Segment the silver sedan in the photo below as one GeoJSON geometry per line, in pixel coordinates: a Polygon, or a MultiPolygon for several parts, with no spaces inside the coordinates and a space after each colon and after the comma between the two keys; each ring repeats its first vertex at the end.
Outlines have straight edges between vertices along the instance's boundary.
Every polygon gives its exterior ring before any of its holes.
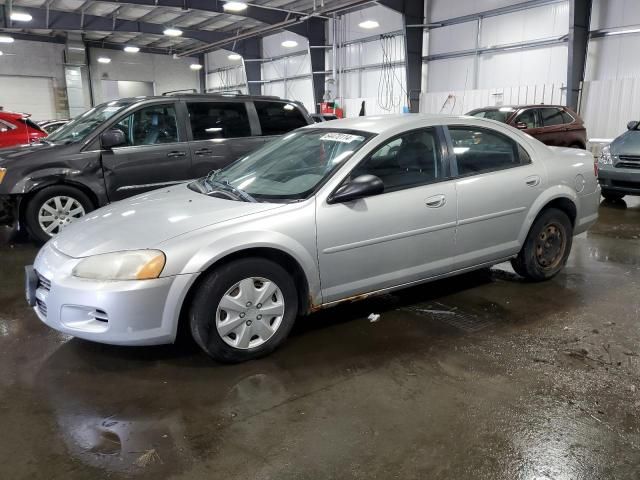
{"type": "Polygon", "coordinates": [[[121,345],[148,345],[174,342],[180,323],[190,330],[197,343],[214,358],[230,363],[268,354],[284,341],[298,317],[325,307],[511,260],[517,273],[538,282],[553,277],[565,266],[574,235],[584,232],[596,221],[600,194],[592,155],[584,150],[551,148],[504,124],[469,117],[405,115],[369,117],[328,122],[299,129],[205,178],[120,201],[96,211],[69,226],[40,250],[33,267],[27,267],[27,298],[40,319],[54,329],[88,340],[121,345]]]}

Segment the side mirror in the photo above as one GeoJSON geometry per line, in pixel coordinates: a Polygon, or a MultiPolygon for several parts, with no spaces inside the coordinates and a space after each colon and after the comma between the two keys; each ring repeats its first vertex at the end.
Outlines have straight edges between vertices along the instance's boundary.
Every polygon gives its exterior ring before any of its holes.
{"type": "Polygon", "coordinates": [[[638,126],[639,122],[637,121],[630,121],[629,123],[628,121],[627,128],[629,130],[635,130],[638,126]]]}
{"type": "Polygon", "coordinates": [[[523,130],[528,129],[528,127],[526,123],[522,122],[517,122],[515,125],[516,128],[519,129],[523,130]]]}
{"type": "Polygon", "coordinates": [[[115,147],[123,145],[127,142],[124,134],[121,130],[117,129],[112,129],[103,133],[100,138],[102,148],[107,149],[111,149],[115,147]]]}
{"type": "Polygon", "coordinates": [[[328,200],[328,204],[343,203],[359,199],[366,197],[380,194],[384,192],[384,185],[381,179],[372,175],[361,175],[338,188],[328,200]]]}

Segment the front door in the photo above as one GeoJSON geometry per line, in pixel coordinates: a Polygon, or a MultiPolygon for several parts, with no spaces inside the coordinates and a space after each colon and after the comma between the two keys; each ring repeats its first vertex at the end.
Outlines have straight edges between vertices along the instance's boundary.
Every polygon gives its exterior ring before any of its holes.
{"type": "Polygon", "coordinates": [[[465,268],[504,258],[517,253],[520,248],[518,238],[533,202],[544,189],[546,178],[545,170],[541,165],[533,163],[524,147],[507,135],[484,128],[465,126],[450,126],[449,130],[456,161],[458,179],[455,183],[458,203],[458,225],[454,269],[465,268]]]}
{"type": "Polygon", "coordinates": [[[456,195],[454,182],[448,178],[448,171],[443,166],[440,136],[437,129],[429,128],[410,132],[392,139],[379,148],[350,172],[350,180],[364,174],[375,175],[383,181],[386,190],[383,194],[345,203],[329,204],[324,200],[317,205],[317,243],[324,303],[333,302],[348,297],[404,284],[440,274],[449,270],[454,248],[456,217],[456,195]]]}
{"type": "Polygon", "coordinates": [[[187,103],[187,107],[191,132],[190,150],[192,157],[192,176],[196,178],[204,176],[211,171],[222,168],[263,145],[265,140],[257,135],[257,126],[252,129],[247,109],[247,103],[243,101],[200,101],[187,103]]]}
{"type": "Polygon", "coordinates": [[[177,118],[175,103],[147,105],[122,119],[112,127],[122,130],[125,135],[127,144],[102,152],[102,163],[109,200],[113,201],[190,179],[191,159],[189,148],[177,118]]]}

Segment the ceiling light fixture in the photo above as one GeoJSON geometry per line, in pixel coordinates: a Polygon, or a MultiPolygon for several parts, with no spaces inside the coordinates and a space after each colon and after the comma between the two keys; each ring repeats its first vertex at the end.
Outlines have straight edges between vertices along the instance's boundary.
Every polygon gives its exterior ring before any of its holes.
{"type": "Polygon", "coordinates": [[[359,22],[359,27],[363,28],[364,29],[374,29],[380,27],[379,23],[375,20],[367,20],[360,23],[359,22]]]}
{"type": "Polygon", "coordinates": [[[28,22],[32,20],[34,18],[29,13],[21,12],[12,12],[10,16],[11,21],[24,22],[28,22]]]}
{"type": "Polygon", "coordinates": [[[247,4],[243,2],[230,1],[223,4],[223,8],[225,11],[238,12],[242,11],[247,9],[247,4]]]}
{"type": "Polygon", "coordinates": [[[12,43],[14,42],[14,38],[10,36],[2,35],[0,35],[0,43],[12,43]]]}
{"type": "Polygon", "coordinates": [[[191,64],[189,68],[196,71],[202,69],[202,65],[200,64],[191,64]]]}
{"type": "Polygon", "coordinates": [[[97,61],[100,63],[105,64],[109,64],[111,61],[112,60],[108,57],[98,57],[97,61]]]}
{"type": "Polygon", "coordinates": [[[140,48],[136,46],[125,46],[124,49],[125,52],[130,53],[138,53],[140,50],[140,48]]]}
{"type": "Polygon", "coordinates": [[[182,30],[176,28],[170,27],[171,28],[166,28],[163,32],[164,35],[172,37],[177,37],[182,35],[183,34],[182,30]]]}
{"type": "Polygon", "coordinates": [[[243,59],[242,58],[242,56],[236,53],[232,53],[228,55],[228,59],[231,60],[235,61],[243,59]]]}
{"type": "Polygon", "coordinates": [[[298,42],[294,40],[286,40],[282,42],[281,45],[286,48],[293,48],[297,46],[298,46],[298,42]]]}

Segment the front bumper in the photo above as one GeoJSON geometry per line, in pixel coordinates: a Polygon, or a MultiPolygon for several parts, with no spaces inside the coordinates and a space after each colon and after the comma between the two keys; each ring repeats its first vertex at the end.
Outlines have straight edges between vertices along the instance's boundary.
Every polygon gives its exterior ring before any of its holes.
{"type": "Polygon", "coordinates": [[[618,168],[608,166],[610,167],[600,167],[598,177],[599,182],[603,190],[612,191],[633,195],[640,195],[640,169],[618,168]]]}
{"type": "Polygon", "coordinates": [[[66,256],[47,244],[41,250],[35,260],[32,273],[27,273],[27,297],[39,319],[53,329],[77,337],[96,342],[118,345],[151,345],[171,343],[175,340],[182,302],[190,285],[195,278],[195,274],[174,276],[142,281],[98,281],[75,278],[70,273],[80,260],[66,256]]]}

